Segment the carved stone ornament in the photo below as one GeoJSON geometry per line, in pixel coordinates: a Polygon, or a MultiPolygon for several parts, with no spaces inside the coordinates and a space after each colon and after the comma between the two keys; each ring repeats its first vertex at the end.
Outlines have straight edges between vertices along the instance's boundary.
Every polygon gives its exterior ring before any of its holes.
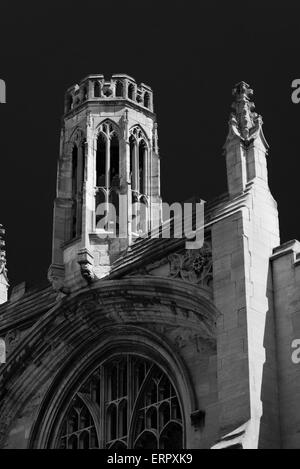
{"type": "Polygon", "coordinates": [[[65,294],[69,294],[69,290],[68,289],[64,287],[64,281],[63,277],[59,276],[53,268],[51,265],[48,270],[48,276],[47,274],[48,280],[51,284],[54,291],[65,294]]]}
{"type": "Polygon", "coordinates": [[[5,234],[5,230],[2,225],[1,223],[0,225],[0,275],[4,276],[5,280],[7,283],[8,285],[8,278],[6,264],[6,257],[5,246],[5,242],[3,238],[5,234]]]}
{"type": "Polygon", "coordinates": [[[209,244],[205,243],[201,249],[194,250],[192,249],[187,250],[183,253],[176,253],[167,257],[170,263],[170,277],[181,278],[182,280],[208,287],[210,286],[212,279],[212,263],[211,248],[209,244]]]}
{"type": "Polygon", "coordinates": [[[84,279],[90,284],[95,278],[95,273],[94,273],[92,265],[88,262],[81,262],[80,265],[81,274],[84,279]]]}
{"type": "Polygon", "coordinates": [[[6,278],[4,279],[8,280],[7,274],[6,261],[5,253],[4,251],[0,251],[0,276],[1,274],[6,278]]]}
{"type": "Polygon", "coordinates": [[[256,105],[249,99],[253,96],[253,91],[248,84],[242,81],[235,86],[232,92],[234,99],[232,106],[233,111],[230,116],[229,123],[229,133],[225,145],[235,137],[239,138],[246,144],[248,144],[260,135],[267,149],[268,145],[263,135],[262,128],[263,121],[261,116],[254,111],[256,105]]]}

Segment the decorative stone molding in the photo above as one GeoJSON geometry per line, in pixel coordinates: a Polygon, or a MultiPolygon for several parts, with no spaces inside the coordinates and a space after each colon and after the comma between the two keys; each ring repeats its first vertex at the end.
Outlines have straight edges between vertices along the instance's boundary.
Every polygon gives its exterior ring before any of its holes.
{"type": "Polygon", "coordinates": [[[7,280],[7,273],[6,262],[5,253],[4,251],[0,251],[0,274],[3,274],[7,280]]]}
{"type": "Polygon", "coordinates": [[[3,238],[5,234],[5,230],[1,224],[0,225],[0,275],[2,275],[4,277],[5,281],[7,284],[8,286],[8,278],[6,264],[6,257],[5,246],[5,242],[3,238]]]}
{"type": "Polygon", "coordinates": [[[253,96],[253,91],[248,84],[243,81],[237,84],[236,84],[232,92],[234,99],[232,106],[233,111],[230,116],[229,123],[229,131],[225,146],[235,137],[237,137],[242,140],[245,145],[247,145],[257,138],[259,134],[267,150],[268,146],[262,131],[262,123],[263,125],[262,117],[254,111],[256,105],[249,99],[253,96]]]}
{"type": "Polygon", "coordinates": [[[87,262],[83,262],[81,263],[80,264],[81,274],[83,278],[88,282],[86,283],[91,283],[95,278],[95,274],[93,270],[93,268],[91,264],[87,262]]]}
{"type": "Polygon", "coordinates": [[[62,267],[58,266],[51,265],[48,270],[48,272],[47,276],[48,280],[51,284],[54,291],[58,292],[61,295],[66,295],[70,293],[69,289],[64,286],[64,270],[62,267]]]}
{"type": "Polygon", "coordinates": [[[209,242],[205,242],[201,249],[193,250],[185,250],[184,252],[174,253],[166,257],[164,257],[150,264],[143,266],[129,274],[129,276],[151,275],[155,276],[154,270],[166,265],[169,264],[169,271],[165,275],[169,277],[177,278],[191,283],[199,285],[205,288],[211,288],[213,276],[213,266],[212,261],[211,246],[209,242]]]}
{"type": "Polygon", "coordinates": [[[168,258],[170,265],[170,277],[180,278],[185,281],[203,286],[210,287],[212,279],[212,263],[211,248],[209,244],[205,243],[201,249],[197,250],[186,250],[183,254],[179,253],[171,254],[168,258]]]}
{"type": "Polygon", "coordinates": [[[95,273],[93,267],[93,257],[91,253],[86,249],[83,249],[78,252],[78,263],[80,266],[81,275],[88,284],[92,283],[96,278],[95,273]]]}
{"type": "MultiPolygon", "coordinates": [[[[215,323],[218,312],[211,301],[202,295],[196,285],[190,285],[189,290],[181,281],[151,277],[146,283],[144,277],[96,282],[79,293],[70,295],[47,312],[34,328],[28,330],[22,337],[22,347],[17,347],[11,356],[3,374],[0,389],[0,433],[4,428],[0,447],[4,445],[9,433],[9,429],[26,404],[66,361],[68,357],[86,342],[94,341],[96,337],[106,338],[111,344],[110,332],[116,331],[113,335],[117,341],[121,330],[127,340],[129,328],[140,334],[142,343],[151,331],[161,343],[175,353],[180,351],[173,347],[175,336],[180,334],[181,326],[187,330],[186,337],[196,335],[201,336],[201,347],[204,341],[215,340],[216,335],[215,323]],[[152,327],[158,328],[163,337],[159,337],[152,331],[152,327]],[[169,342],[165,343],[164,331],[169,331],[169,342]],[[15,390],[7,397],[6,392],[7,388],[15,390]]],[[[12,341],[17,339],[12,335],[12,341]]]]}

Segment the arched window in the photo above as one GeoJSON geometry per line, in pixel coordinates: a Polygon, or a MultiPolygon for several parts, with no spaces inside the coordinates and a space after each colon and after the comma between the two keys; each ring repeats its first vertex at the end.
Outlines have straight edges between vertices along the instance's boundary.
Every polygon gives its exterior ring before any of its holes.
{"type": "Polygon", "coordinates": [[[94,82],[94,96],[95,98],[100,97],[100,86],[99,82],[95,81],[97,82],[94,82]]]}
{"type": "Polygon", "coordinates": [[[116,187],[118,185],[119,171],[119,139],[115,127],[108,121],[106,121],[101,124],[99,134],[97,139],[96,162],[96,183],[98,187],[106,187],[107,190],[112,186],[116,187]]]}
{"type": "Polygon", "coordinates": [[[158,449],[179,450],[183,448],[183,423],[179,399],[174,387],[169,378],[160,367],[151,361],[133,354],[122,354],[106,361],[96,368],[83,383],[71,401],[61,422],[56,443],[56,448],[79,449],[93,448],[120,449],[158,449]]]}
{"type": "Polygon", "coordinates": [[[124,95],[124,87],[122,82],[121,81],[117,81],[116,85],[115,94],[116,97],[123,97],[124,95]]]}
{"type": "Polygon", "coordinates": [[[145,92],[144,97],[144,107],[148,108],[149,110],[150,104],[150,97],[149,93],[145,92]]]}
{"type": "Polygon", "coordinates": [[[130,83],[128,86],[128,98],[132,100],[134,100],[135,90],[135,89],[134,85],[130,83]]]}

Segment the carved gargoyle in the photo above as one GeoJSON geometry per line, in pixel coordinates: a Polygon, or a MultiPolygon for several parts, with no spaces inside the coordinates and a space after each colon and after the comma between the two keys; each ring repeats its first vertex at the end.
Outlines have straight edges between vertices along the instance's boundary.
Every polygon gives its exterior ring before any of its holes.
{"type": "Polygon", "coordinates": [[[80,268],[82,277],[86,280],[88,284],[92,283],[95,278],[95,276],[92,265],[88,262],[81,262],[80,264],[80,268]]]}
{"type": "Polygon", "coordinates": [[[48,273],[47,278],[48,276],[48,281],[51,283],[53,290],[64,295],[65,295],[69,294],[69,289],[64,286],[64,282],[62,277],[58,275],[57,274],[51,265],[49,269],[48,268],[48,273]]]}

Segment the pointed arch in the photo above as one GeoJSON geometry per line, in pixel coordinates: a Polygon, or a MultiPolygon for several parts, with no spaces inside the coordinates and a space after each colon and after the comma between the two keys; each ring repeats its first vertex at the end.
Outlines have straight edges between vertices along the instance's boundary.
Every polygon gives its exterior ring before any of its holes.
{"type": "Polygon", "coordinates": [[[133,83],[129,83],[128,86],[128,97],[130,100],[134,100],[135,98],[135,85],[134,87],[133,83]]]}
{"type": "Polygon", "coordinates": [[[105,360],[99,361],[95,368],[91,369],[86,378],[78,377],[79,381],[75,385],[77,390],[67,405],[66,409],[60,413],[60,423],[56,429],[55,448],[80,449],[87,449],[92,447],[105,448],[156,448],[167,447],[171,449],[184,446],[183,433],[184,423],[183,419],[171,420],[169,412],[165,411],[163,423],[158,418],[158,409],[170,409],[170,400],[175,398],[180,406],[179,395],[174,391],[174,395],[167,395],[161,402],[158,390],[159,383],[163,379],[171,385],[170,379],[164,370],[149,357],[131,352],[127,353],[118,353],[105,360]],[[124,382],[132,384],[137,371],[139,373],[142,364],[145,371],[143,380],[139,382],[138,387],[124,386],[124,382]],[[100,390],[99,400],[93,400],[90,384],[94,379],[97,374],[97,385],[100,390]],[[171,430],[175,429],[175,440],[171,430]]]}
{"type": "Polygon", "coordinates": [[[67,145],[68,145],[68,151],[69,153],[72,149],[74,144],[75,144],[78,146],[80,145],[82,141],[84,141],[86,137],[84,132],[79,126],[75,127],[69,137],[67,145]]]}
{"type": "Polygon", "coordinates": [[[182,426],[178,423],[180,422],[169,421],[161,433],[159,440],[159,447],[165,450],[181,450],[182,448],[182,426]]]}
{"type": "Polygon", "coordinates": [[[119,139],[121,135],[120,128],[114,121],[108,118],[102,121],[97,125],[96,130],[96,137],[98,136],[100,132],[104,133],[106,135],[111,136],[115,133],[119,139]]]}
{"type": "Polygon", "coordinates": [[[134,124],[129,130],[130,137],[131,135],[138,141],[142,140],[141,139],[145,140],[146,144],[149,145],[149,139],[146,132],[141,125],[137,124],[134,124]]]}

